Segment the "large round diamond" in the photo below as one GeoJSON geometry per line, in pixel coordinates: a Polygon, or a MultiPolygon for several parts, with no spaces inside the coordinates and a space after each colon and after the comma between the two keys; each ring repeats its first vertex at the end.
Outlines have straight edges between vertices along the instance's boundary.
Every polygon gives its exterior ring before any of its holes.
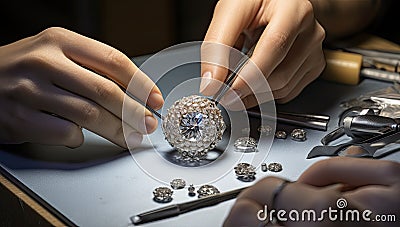
{"type": "Polygon", "coordinates": [[[220,110],[214,103],[206,98],[195,95],[185,97],[175,102],[169,109],[163,120],[162,127],[166,140],[179,152],[180,158],[186,161],[197,161],[205,158],[209,150],[213,149],[222,138],[222,136],[226,127],[220,110]]]}
{"type": "Polygon", "coordinates": [[[183,116],[183,117],[180,123],[180,127],[181,133],[183,136],[185,138],[192,141],[196,141],[201,138],[204,129],[203,118],[203,114],[198,112],[192,112],[183,116]]]}

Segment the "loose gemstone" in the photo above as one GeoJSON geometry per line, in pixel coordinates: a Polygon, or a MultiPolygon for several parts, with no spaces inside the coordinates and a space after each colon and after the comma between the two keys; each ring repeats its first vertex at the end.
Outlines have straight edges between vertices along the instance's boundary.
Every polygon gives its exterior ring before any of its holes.
{"type": "Polygon", "coordinates": [[[304,141],[307,139],[306,135],[306,131],[303,129],[295,129],[291,132],[291,136],[292,140],[303,142],[304,141]]]}
{"type": "Polygon", "coordinates": [[[287,137],[287,133],[284,131],[277,131],[275,134],[275,138],[280,139],[286,139],[287,137]]]}
{"type": "Polygon", "coordinates": [[[171,201],[172,200],[172,196],[173,192],[172,190],[166,187],[157,187],[153,192],[154,197],[153,200],[160,203],[166,203],[171,201]]]}
{"type": "Polygon", "coordinates": [[[186,186],[186,182],[182,179],[173,179],[170,183],[171,187],[176,190],[179,189],[181,189],[185,187],[186,186]]]}
{"type": "Polygon", "coordinates": [[[234,146],[236,151],[247,153],[250,152],[255,152],[257,149],[257,142],[254,138],[250,137],[240,137],[235,141],[234,146]]]}
{"type": "Polygon", "coordinates": [[[281,164],[279,163],[270,163],[268,166],[268,170],[274,172],[279,172],[283,170],[281,169],[283,169],[281,164]]]}
{"type": "Polygon", "coordinates": [[[258,130],[258,132],[262,134],[269,135],[271,134],[273,130],[271,126],[267,125],[260,125],[257,130],[258,130]]]}
{"type": "Polygon", "coordinates": [[[246,181],[251,181],[255,179],[256,172],[255,171],[255,167],[248,163],[239,163],[234,169],[236,175],[239,180],[246,181]]]}
{"type": "Polygon", "coordinates": [[[198,195],[198,198],[200,198],[213,195],[220,193],[220,192],[215,186],[211,185],[205,185],[201,186],[197,191],[198,195]]]}

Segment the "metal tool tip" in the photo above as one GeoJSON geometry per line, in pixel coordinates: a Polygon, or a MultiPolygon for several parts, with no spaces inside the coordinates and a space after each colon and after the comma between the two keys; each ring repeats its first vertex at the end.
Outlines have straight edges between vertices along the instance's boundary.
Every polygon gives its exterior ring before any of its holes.
{"type": "Polygon", "coordinates": [[[141,217],[137,216],[132,217],[131,219],[133,223],[134,224],[138,224],[142,221],[141,217]]]}

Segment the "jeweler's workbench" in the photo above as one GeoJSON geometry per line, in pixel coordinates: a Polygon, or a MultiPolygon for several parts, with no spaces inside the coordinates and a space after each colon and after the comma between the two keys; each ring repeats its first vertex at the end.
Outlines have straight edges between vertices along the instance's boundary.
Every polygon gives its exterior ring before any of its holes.
{"type": "MultiPolygon", "coordinates": [[[[54,218],[68,225],[89,226],[132,226],[130,219],[133,215],[165,205],[157,203],[152,200],[152,193],[155,188],[162,186],[160,182],[146,174],[137,164],[128,152],[87,131],[84,131],[86,141],[82,147],[75,149],[34,145],[0,146],[0,166],[2,170],[2,174],[16,185],[22,187],[22,191],[39,203],[33,207],[43,206],[54,218]]],[[[305,169],[322,158],[306,159],[308,153],[314,146],[319,145],[321,139],[327,132],[307,129],[307,140],[302,142],[294,141],[290,139],[275,139],[265,163],[279,163],[284,167],[281,172],[263,172],[259,167],[256,171],[256,181],[250,182],[237,181],[232,165],[232,171],[213,183],[222,192],[250,185],[262,178],[268,176],[277,176],[292,180],[296,180],[305,169]]],[[[279,111],[306,113],[317,113],[331,116],[328,131],[336,127],[339,115],[342,110],[338,105],[343,101],[357,97],[362,94],[390,86],[391,83],[375,81],[366,79],[356,86],[343,85],[319,80],[314,82],[305,89],[298,98],[287,104],[278,106],[279,111]]],[[[147,224],[144,226],[221,226],[234,201],[232,200],[210,208],[206,208],[168,219],[147,224]]],[[[173,88],[175,82],[185,80],[188,74],[194,77],[198,74],[198,66],[194,65],[185,68],[186,71],[176,76],[175,81],[161,80],[158,84],[162,91],[173,88]]],[[[196,198],[187,196],[187,189],[180,191],[175,191],[172,203],[185,202],[196,198]]],[[[153,148],[146,141],[137,152],[151,152],[153,148]]],[[[285,130],[288,134],[296,127],[278,124],[276,130],[285,130]]],[[[383,158],[400,161],[400,153],[398,152],[383,158]]],[[[153,165],[166,161],[161,158],[153,161],[153,165]]],[[[145,57],[134,59],[135,63],[141,63],[145,57]]],[[[171,180],[181,176],[171,175],[171,180]]],[[[185,179],[189,185],[191,179],[185,179]]],[[[5,221],[0,218],[0,225],[5,221]]],[[[57,222],[47,221],[56,225],[57,222]]],[[[28,201],[22,200],[31,206],[28,201]]]]}

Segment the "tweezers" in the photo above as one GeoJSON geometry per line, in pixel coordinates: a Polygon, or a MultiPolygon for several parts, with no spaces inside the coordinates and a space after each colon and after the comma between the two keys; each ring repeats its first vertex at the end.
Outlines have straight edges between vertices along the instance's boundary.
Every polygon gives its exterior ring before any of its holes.
{"type": "Polygon", "coordinates": [[[154,109],[149,106],[144,102],[137,98],[133,95],[127,90],[125,91],[128,96],[142,105],[152,113],[160,119],[163,120],[164,118],[161,114],[154,109]]]}
{"type": "Polygon", "coordinates": [[[187,202],[171,205],[152,210],[130,217],[131,222],[135,225],[147,223],[172,217],[185,213],[199,209],[215,205],[220,203],[237,197],[240,192],[248,188],[249,187],[245,187],[222,193],[205,197],[195,200],[187,202]]]}
{"type": "MultiPolygon", "coordinates": [[[[218,104],[220,100],[226,93],[232,85],[235,80],[239,74],[239,73],[247,63],[254,52],[255,46],[254,44],[248,51],[246,55],[241,58],[238,63],[234,69],[228,76],[225,82],[223,83],[227,86],[222,86],[219,90],[213,97],[211,100],[218,104]]],[[[161,114],[152,108],[150,107],[145,103],[137,98],[129,92],[126,89],[126,94],[131,98],[138,102],[144,106],[151,112],[159,118],[159,119],[163,120],[164,118],[161,114]]]]}
{"type": "MultiPolygon", "coordinates": [[[[285,124],[293,125],[322,131],[327,131],[328,124],[330,120],[330,116],[326,115],[316,114],[296,113],[280,112],[276,112],[276,121],[285,124]]],[[[246,112],[250,115],[248,116],[259,118],[272,119],[273,117],[272,116],[265,113],[262,114],[258,111],[256,111],[251,109],[246,112]]]]}
{"type": "Polygon", "coordinates": [[[221,99],[226,93],[232,85],[236,79],[240,72],[243,68],[250,60],[251,56],[252,56],[256,45],[253,45],[248,51],[246,55],[242,57],[236,65],[235,67],[224,82],[225,86],[222,86],[217,93],[213,96],[212,100],[215,101],[216,104],[218,104],[221,99]]]}
{"type": "MultiPolygon", "coordinates": [[[[317,146],[312,149],[308,155],[307,159],[323,156],[339,156],[340,152],[347,148],[351,146],[358,146],[362,148],[365,152],[361,154],[353,155],[354,157],[374,157],[376,151],[381,148],[389,144],[394,143],[400,140],[400,131],[395,132],[392,131],[366,139],[360,142],[356,142],[352,141],[336,145],[328,146],[330,145],[322,146],[317,146]]],[[[347,156],[352,156],[352,155],[344,155],[347,156]]]]}

